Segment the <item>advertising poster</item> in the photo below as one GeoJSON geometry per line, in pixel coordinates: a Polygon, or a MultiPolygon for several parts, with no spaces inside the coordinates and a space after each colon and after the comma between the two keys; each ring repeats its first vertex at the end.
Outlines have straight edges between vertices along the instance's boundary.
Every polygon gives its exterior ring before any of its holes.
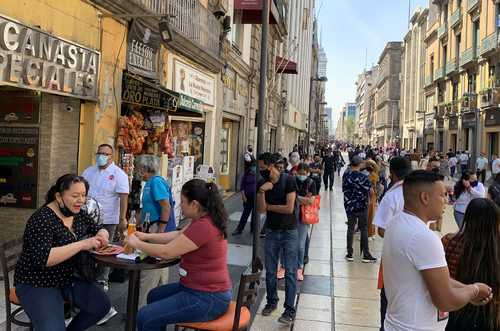
{"type": "Polygon", "coordinates": [[[175,165],[172,169],[172,175],[171,180],[172,186],[171,188],[174,200],[176,201],[175,208],[174,212],[175,210],[176,221],[179,221],[181,216],[181,212],[180,203],[181,193],[183,182],[183,178],[182,165],[175,165]]]}
{"type": "Polygon", "coordinates": [[[28,208],[32,209],[36,208],[37,196],[38,162],[39,132],[38,128],[26,127],[0,127],[0,207],[28,208]]]}
{"type": "Polygon", "coordinates": [[[183,158],[183,183],[185,183],[190,180],[194,178],[194,156],[187,156],[183,158]]]}

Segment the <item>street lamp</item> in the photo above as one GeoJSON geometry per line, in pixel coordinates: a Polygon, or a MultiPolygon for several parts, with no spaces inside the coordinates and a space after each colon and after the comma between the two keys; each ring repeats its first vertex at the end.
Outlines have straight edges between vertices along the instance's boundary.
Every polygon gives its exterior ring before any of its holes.
{"type": "MultiPolygon", "coordinates": [[[[308,122],[308,126],[306,142],[306,150],[309,155],[310,140],[310,136],[311,116],[311,105],[309,103],[308,122]]],[[[309,97],[310,102],[311,103],[312,99],[313,91],[313,83],[314,81],[323,82],[327,82],[327,77],[323,76],[321,77],[311,77],[310,88],[310,99],[309,97]]],[[[326,103],[327,102],[323,103],[326,104],[326,103]]]]}
{"type": "Polygon", "coordinates": [[[177,15],[167,14],[119,14],[103,13],[98,16],[102,17],[125,18],[131,18],[129,19],[138,18],[160,18],[158,25],[160,35],[163,42],[168,43],[173,40],[173,34],[170,25],[169,18],[173,18],[177,15]]]}

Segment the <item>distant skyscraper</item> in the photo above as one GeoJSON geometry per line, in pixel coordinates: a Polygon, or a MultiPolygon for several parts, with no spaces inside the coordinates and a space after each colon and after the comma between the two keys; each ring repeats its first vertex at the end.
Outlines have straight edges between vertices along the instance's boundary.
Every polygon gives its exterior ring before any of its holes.
{"type": "Polygon", "coordinates": [[[329,135],[333,133],[334,132],[333,127],[333,109],[330,107],[325,107],[325,112],[328,123],[327,126],[329,131],[329,135]]]}
{"type": "Polygon", "coordinates": [[[325,50],[324,49],[321,45],[318,54],[318,76],[321,77],[327,77],[327,62],[328,62],[325,50]]]}

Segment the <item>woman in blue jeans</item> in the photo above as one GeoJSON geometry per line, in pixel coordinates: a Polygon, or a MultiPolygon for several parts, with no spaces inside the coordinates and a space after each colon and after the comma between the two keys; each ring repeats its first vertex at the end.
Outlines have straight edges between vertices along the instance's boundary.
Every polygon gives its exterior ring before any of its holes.
{"type": "Polygon", "coordinates": [[[107,314],[111,306],[108,298],[101,288],[95,283],[75,277],[75,257],[81,252],[108,246],[108,232],[95,223],[82,208],[85,202],[89,185],[83,177],[68,174],[59,178],[47,193],[46,204],[35,212],[27,222],[23,240],[23,249],[15,268],[14,281],[17,295],[35,330],[46,331],[85,330],[94,325],[107,314]],[[69,301],[80,310],[66,329],[64,314],[64,302],[69,301]]]}
{"type": "Polygon", "coordinates": [[[150,291],[147,298],[147,305],[140,310],[137,317],[137,327],[139,331],[164,330],[166,325],[187,322],[203,322],[216,319],[227,311],[232,297],[231,290],[232,286],[227,266],[227,225],[228,217],[221,197],[215,184],[206,182],[198,179],[194,179],[184,184],[181,193],[181,208],[185,217],[192,220],[190,224],[180,231],[152,234],[137,232],[126,238],[127,244],[151,256],[166,259],[181,256],[179,271],[180,277],[180,282],[161,286],[150,291]]]}
{"type": "MultiPolygon", "coordinates": [[[[314,180],[309,177],[310,171],[309,166],[305,163],[299,163],[296,177],[298,190],[297,193],[297,199],[300,205],[311,205],[314,201],[314,196],[317,194],[314,180]]],[[[304,259],[306,248],[307,235],[308,235],[310,228],[310,224],[302,223],[301,214],[299,211],[299,219],[297,227],[298,231],[298,258],[297,281],[304,281],[303,269],[304,267],[304,259]]]]}

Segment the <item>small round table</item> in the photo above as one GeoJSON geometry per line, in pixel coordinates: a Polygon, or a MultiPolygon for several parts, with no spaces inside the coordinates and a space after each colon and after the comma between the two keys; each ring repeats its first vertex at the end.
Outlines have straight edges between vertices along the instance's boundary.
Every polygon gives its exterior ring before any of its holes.
{"type": "Polygon", "coordinates": [[[126,320],[125,331],[136,331],[136,318],[137,314],[140,289],[140,274],[142,270],[149,270],[160,269],[172,266],[180,262],[180,258],[176,258],[165,260],[159,260],[154,263],[144,261],[140,262],[136,262],[131,260],[120,259],[115,256],[110,256],[94,255],[95,259],[99,264],[117,269],[127,270],[129,274],[128,292],[127,301],[127,316],[126,320]]]}

